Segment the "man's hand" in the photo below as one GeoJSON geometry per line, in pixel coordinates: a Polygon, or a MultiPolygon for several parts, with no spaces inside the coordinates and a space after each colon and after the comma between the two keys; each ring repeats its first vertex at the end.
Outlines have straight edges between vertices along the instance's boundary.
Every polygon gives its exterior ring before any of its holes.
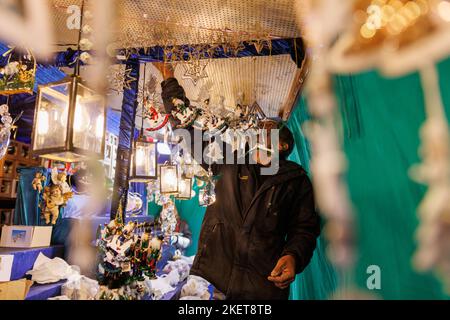
{"type": "Polygon", "coordinates": [[[273,282],[278,288],[282,289],[286,289],[295,279],[295,261],[294,257],[290,255],[287,255],[282,257],[278,260],[277,264],[273,270],[268,278],[268,280],[273,282]]]}
{"type": "Polygon", "coordinates": [[[160,71],[163,76],[164,80],[166,80],[170,78],[174,78],[174,70],[171,64],[166,63],[162,62],[153,62],[153,65],[160,71]]]}

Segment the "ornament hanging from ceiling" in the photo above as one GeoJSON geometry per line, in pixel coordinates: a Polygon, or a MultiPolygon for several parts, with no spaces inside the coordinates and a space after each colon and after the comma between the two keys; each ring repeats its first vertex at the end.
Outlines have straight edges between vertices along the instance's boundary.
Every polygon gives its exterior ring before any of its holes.
{"type": "Polygon", "coordinates": [[[258,21],[255,25],[254,30],[250,32],[253,39],[248,42],[254,46],[258,54],[262,54],[261,53],[264,48],[268,48],[271,52],[272,48],[272,43],[269,31],[264,30],[259,22],[258,21]]]}
{"type": "Polygon", "coordinates": [[[182,78],[191,80],[195,87],[197,85],[200,80],[208,78],[208,75],[206,71],[207,64],[208,63],[198,58],[196,58],[183,63],[184,71],[182,78]]]}
{"type": "Polygon", "coordinates": [[[176,210],[175,205],[172,199],[170,199],[167,203],[163,205],[163,208],[160,214],[159,221],[161,225],[161,230],[165,236],[169,236],[173,234],[175,230],[177,225],[176,210]]]}
{"type": "Polygon", "coordinates": [[[109,84],[109,89],[119,94],[123,92],[124,88],[128,90],[131,89],[131,84],[138,79],[131,76],[131,69],[126,69],[126,65],[113,65],[109,67],[109,71],[107,77],[109,84]]]}
{"type": "Polygon", "coordinates": [[[241,34],[234,32],[232,32],[224,31],[223,43],[222,46],[225,54],[229,56],[233,56],[237,57],[241,51],[245,50],[245,44],[243,43],[241,34]]]}
{"type": "Polygon", "coordinates": [[[148,125],[146,129],[148,131],[157,131],[168,125],[170,115],[161,113],[157,108],[150,104],[146,107],[144,114],[144,116],[148,125]]]}
{"type": "Polygon", "coordinates": [[[7,61],[7,65],[0,69],[0,95],[8,95],[24,93],[32,94],[34,89],[36,69],[36,61],[31,51],[27,49],[24,54],[17,52],[16,47],[9,46],[9,50],[3,54],[3,57],[8,57],[7,61]]]}
{"type": "Polygon", "coordinates": [[[179,99],[173,99],[174,110],[172,110],[172,117],[178,121],[177,128],[186,128],[192,125],[193,125],[199,114],[199,109],[196,108],[191,106],[186,106],[184,102],[185,101],[183,101],[179,99]]]}
{"type": "Polygon", "coordinates": [[[219,161],[224,159],[223,153],[219,144],[216,140],[215,142],[209,144],[206,150],[207,151],[206,156],[208,158],[211,163],[216,163],[219,161]]]}
{"type": "Polygon", "coordinates": [[[0,160],[4,157],[7,151],[10,142],[11,132],[12,129],[20,117],[22,113],[14,119],[11,116],[9,112],[9,108],[7,104],[5,104],[0,106],[0,160]]]}

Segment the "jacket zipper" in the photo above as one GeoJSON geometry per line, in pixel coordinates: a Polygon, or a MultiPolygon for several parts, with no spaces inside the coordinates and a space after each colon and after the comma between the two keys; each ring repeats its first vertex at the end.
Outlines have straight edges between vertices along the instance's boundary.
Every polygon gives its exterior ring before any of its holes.
{"type": "Polygon", "coordinates": [[[272,186],[271,189],[269,199],[269,201],[267,205],[267,210],[269,210],[271,208],[275,192],[275,186],[272,186]]]}

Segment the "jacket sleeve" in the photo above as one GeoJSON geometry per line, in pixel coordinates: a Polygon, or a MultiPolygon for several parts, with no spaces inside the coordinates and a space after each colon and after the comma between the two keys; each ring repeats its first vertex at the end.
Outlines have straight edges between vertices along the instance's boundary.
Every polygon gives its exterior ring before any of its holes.
{"type": "Polygon", "coordinates": [[[282,256],[287,255],[291,255],[295,258],[296,264],[296,274],[301,273],[309,263],[316,247],[316,240],[320,233],[320,218],[315,209],[314,195],[312,186],[309,178],[305,177],[300,189],[303,190],[293,205],[292,208],[288,223],[287,240],[282,256]]]}
{"type": "Polygon", "coordinates": [[[173,103],[173,99],[179,99],[183,101],[188,108],[190,105],[190,100],[186,96],[184,88],[178,83],[177,79],[173,78],[169,78],[161,83],[162,93],[162,98],[164,106],[165,111],[167,114],[171,114],[172,110],[175,108],[173,103]]]}

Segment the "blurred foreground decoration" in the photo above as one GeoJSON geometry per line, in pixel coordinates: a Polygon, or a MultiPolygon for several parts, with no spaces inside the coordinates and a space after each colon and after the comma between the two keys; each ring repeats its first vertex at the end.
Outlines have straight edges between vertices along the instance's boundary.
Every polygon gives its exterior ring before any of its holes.
{"type": "Polygon", "coordinates": [[[439,277],[444,281],[446,291],[450,293],[450,171],[450,137],[448,124],[441,99],[437,71],[433,65],[421,71],[423,86],[425,93],[425,104],[427,118],[420,131],[422,142],[420,149],[420,154],[423,160],[421,164],[411,168],[411,175],[413,179],[428,185],[428,190],[418,208],[419,217],[421,221],[416,235],[418,242],[418,247],[414,257],[414,266],[421,271],[434,270],[439,277]]]}
{"type": "Polygon", "coordinates": [[[14,46],[9,46],[9,50],[3,54],[3,57],[7,57],[7,65],[3,68],[0,69],[0,95],[10,95],[24,93],[33,94],[36,72],[36,61],[31,51],[27,49],[25,53],[18,52],[14,46]]]}
{"type": "Polygon", "coordinates": [[[378,67],[385,74],[391,76],[399,76],[416,70],[426,65],[431,61],[436,61],[447,57],[450,44],[450,2],[446,0],[354,0],[353,5],[353,11],[345,32],[332,47],[329,61],[332,72],[345,73],[357,72],[378,67]]]}
{"type": "Polygon", "coordinates": [[[49,57],[52,51],[51,47],[54,42],[52,20],[50,14],[50,2],[42,0],[9,0],[7,1],[0,1],[0,39],[4,42],[10,43],[14,45],[23,46],[31,49],[38,58],[45,58],[49,57]]]}
{"type": "Polygon", "coordinates": [[[417,232],[418,248],[414,258],[414,266],[421,271],[434,270],[446,285],[446,291],[450,292],[450,141],[448,122],[442,103],[437,72],[434,64],[450,54],[450,0],[355,0],[347,31],[340,37],[331,50],[328,59],[331,71],[345,73],[358,72],[377,67],[387,76],[401,76],[414,71],[420,71],[425,98],[426,121],[421,129],[421,145],[420,154],[424,163],[413,167],[410,173],[414,180],[428,185],[428,190],[418,208],[419,217],[421,222],[417,232]]]}
{"type": "Polygon", "coordinates": [[[310,52],[309,60],[310,64],[310,72],[306,89],[312,118],[305,126],[305,132],[311,143],[312,153],[311,166],[313,182],[316,190],[321,190],[315,194],[319,209],[325,216],[327,221],[325,232],[329,242],[328,253],[332,262],[344,273],[351,277],[354,262],[352,206],[349,199],[348,189],[343,179],[346,169],[346,160],[339,141],[336,115],[337,107],[331,83],[331,74],[326,62],[329,48],[343,23],[348,8],[340,0],[324,0],[316,1],[312,0],[304,2],[298,1],[298,15],[302,30],[310,52]]]}

